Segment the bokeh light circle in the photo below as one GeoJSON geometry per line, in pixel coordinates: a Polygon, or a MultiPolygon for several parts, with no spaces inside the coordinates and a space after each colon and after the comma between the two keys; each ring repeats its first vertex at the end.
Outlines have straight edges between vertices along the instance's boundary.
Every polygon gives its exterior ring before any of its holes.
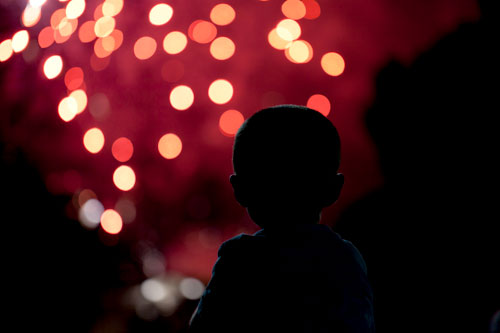
{"type": "Polygon", "coordinates": [[[212,9],[210,13],[210,18],[212,22],[220,26],[224,26],[229,24],[233,22],[235,18],[236,14],[234,9],[229,4],[221,3],[216,5],[212,8],[212,9]]]}
{"type": "Polygon", "coordinates": [[[8,60],[12,55],[13,54],[12,41],[11,39],[6,39],[0,43],[0,62],[3,62],[8,60]]]}
{"type": "Polygon", "coordinates": [[[331,104],[328,98],[325,96],[321,94],[313,94],[308,100],[306,106],[309,108],[316,110],[325,116],[327,116],[330,112],[331,108],[331,104]]]}
{"type": "Polygon", "coordinates": [[[21,51],[25,50],[29,42],[29,34],[27,30],[20,30],[13,35],[12,40],[12,50],[16,53],[23,52],[21,51]]]}
{"type": "Polygon", "coordinates": [[[287,0],[282,4],[281,9],[282,13],[289,19],[298,20],[302,18],[306,15],[306,7],[302,1],[298,0],[287,0]]]}
{"type": "Polygon", "coordinates": [[[310,61],[313,56],[313,50],[311,45],[307,41],[301,40],[297,40],[292,42],[291,42],[290,46],[285,50],[285,54],[288,59],[292,62],[297,63],[306,63],[310,61]]]}
{"type": "Polygon", "coordinates": [[[202,20],[196,20],[189,26],[188,31],[189,36],[192,40],[201,44],[206,44],[211,42],[215,38],[217,34],[217,30],[216,26],[212,23],[208,21],[202,20]]]}
{"type": "Polygon", "coordinates": [[[118,234],[122,229],[123,225],[123,221],[119,213],[116,211],[112,209],[106,209],[102,214],[100,218],[101,227],[102,227],[104,231],[110,234],[118,234]]]}
{"type": "Polygon", "coordinates": [[[163,41],[163,48],[167,54],[177,54],[181,52],[186,48],[187,44],[187,38],[185,34],[179,31],[172,31],[166,35],[163,41]]]}
{"type": "Polygon", "coordinates": [[[232,137],[236,134],[238,130],[245,120],[243,115],[239,111],[231,109],[226,111],[220,116],[219,121],[219,128],[222,134],[227,136],[232,137]]]}
{"type": "Polygon", "coordinates": [[[121,137],[114,141],[112,145],[112,154],[115,159],[121,162],[127,162],[132,157],[134,149],[132,143],[128,138],[124,137],[121,137]]]}
{"type": "Polygon", "coordinates": [[[211,42],[210,48],[210,52],[213,57],[218,60],[226,60],[232,57],[235,51],[235,44],[230,38],[226,37],[218,37],[211,42]]]}
{"type": "Polygon", "coordinates": [[[280,21],[276,27],[276,31],[279,37],[285,40],[290,42],[299,38],[301,34],[301,28],[299,24],[295,20],[289,19],[285,19],[281,21],[280,21]]]}
{"type": "Polygon", "coordinates": [[[180,85],[171,90],[169,100],[170,98],[170,103],[175,110],[183,111],[189,108],[193,104],[194,100],[194,94],[191,88],[185,85],[180,85]]]}
{"type": "Polygon", "coordinates": [[[123,166],[120,166],[114,171],[113,176],[113,182],[117,188],[123,191],[128,191],[132,189],[135,185],[136,179],[135,173],[131,167],[125,165],[121,165],[123,166]]]}
{"type": "Polygon", "coordinates": [[[321,66],[325,73],[326,73],[331,76],[337,76],[341,75],[344,71],[345,67],[345,62],[343,58],[339,53],[334,52],[331,52],[324,54],[322,58],[321,59],[321,66]]]}
{"type": "Polygon", "coordinates": [[[47,79],[53,79],[57,77],[61,72],[63,67],[63,63],[62,58],[58,55],[53,55],[46,59],[43,66],[43,71],[47,79]]]}
{"type": "Polygon", "coordinates": [[[103,147],[105,142],[105,138],[103,133],[99,128],[95,127],[88,130],[84,135],[83,140],[84,146],[87,150],[88,151],[93,154],[96,154],[101,151],[103,147]]]}
{"type": "Polygon", "coordinates": [[[58,113],[60,117],[63,121],[68,122],[74,119],[74,118],[78,113],[78,104],[74,97],[70,96],[63,98],[60,102],[58,106],[58,113]]]}
{"type": "Polygon", "coordinates": [[[157,47],[157,43],[156,42],[153,38],[148,36],[145,36],[140,38],[135,42],[134,47],[134,54],[138,59],[143,60],[150,59],[148,58],[152,57],[155,52],[157,47]]]}
{"type": "Polygon", "coordinates": [[[180,138],[176,134],[172,133],[167,133],[161,137],[158,143],[158,150],[161,156],[167,159],[173,159],[179,156],[182,150],[182,142],[180,138]]]}
{"type": "Polygon", "coordinates": [[[149,13],[149,19],[150,23],[157,26],[166,24],[172,18],[173,14],[173,10],[171,6],[167,4],[163,3],[161,3],[152,7],[149,13]]]}
{"type": "Polygon", "coordinates": [[[224,104],[230,101],[233,96],[233,88],[232,84],[228,81],[224,79],[217,79],[210,84],[208,92],[209,97],[211,101],[217,104],[224,104]]]}

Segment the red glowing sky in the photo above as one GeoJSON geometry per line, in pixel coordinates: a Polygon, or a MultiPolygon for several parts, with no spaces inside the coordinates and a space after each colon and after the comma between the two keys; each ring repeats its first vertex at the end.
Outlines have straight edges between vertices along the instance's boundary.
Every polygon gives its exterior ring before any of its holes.
{"type": "MultiPolygon", "coordinates": [[[[14,54],[0,65],[2,119],[1,124],[1,140],[8,146],[21,148],[42,173],[51,192],[77,195],[83,189],[91,189],[107,210],[113,207],[123,197],[134,204],[137,213],[133,222],[125,225],[119,236],[125,242],[149,241],[168,252],[176,254],[170,263],[176,269],[197,275],[209,273],[219,242],[237,232],[255,230],[243,211],[233,199],[229,181],[232,137],[219,129],[220,116],[228,110],[235,110],[246,119],[261,107],[285,103],[305,105],[310,97],[316,94],[324,95],[332,105],[328,116],[338,128],[342,139],[342,171],[346,177],[346,185],[338,204],[324,214],[324,223],[333,225],[337,214],[347,205],[382,182],[378,168],[376,151],[364,128],[363,115],[373,96],[373,78],[381,67],[393,58],[406,64],[447,33],[452,31],[461,23],[478,18],[477,3],[471,0],[398,1],[388,0],[363,1],[359,0],[318,1],[322,12],[317,19],[299,19],[301,38],[309,43],[313,51],[311,60],[302,64],[292,63],[283,52],[274,48],[268,42],[269,32],[285,17],[281,9],[283,1],[226,1],[235,11],[235,20],[225,25],[214,25],[217,37],[227,37],[235,44],[234,54],[223,60],[215,59],[210,53],[210,43],[200,43],[188,37],[186,47],[176,54],[165,52],[162,45],[166,35],[174,30],[189,36],[190,25],[197,20],[211,21],[210,10],[221,1],[194,0],[188,1],[173,0],[167,2],[174,10],[168,23],[156,26],[149,22],[149,12],[158,1],[125,1],[122,11],[115,17],[117,29],[123,32],[123,43],[104,62],[103,69],[91,65],[95,43],[81,43],[77,31],[85,22],[93,19],[95,9],[103,1],[87,1],[85,10],[78,20],[78,28],[65,43],[55,43],[47,48],[37,48],[38,33],[50,23],[51,13],[68,4],[49,0],[43,5],[41,19],[35,26],[26,28],[33,42],[23,54],[14,54]],[[66,71],[74,67],[83,68],[85,90],[89,100],[86,110],[67,123],[58,116],[58,103],[69,94],[64,79],[66,71]],[[133,156],[124,163],[134,169],[136,181],[132,190],[123,192],[113,184],[113,172],[123,164],[113,153],[113,142],[122,137],[128,138],[133,145],[133,156]],[[231,83],[234,93],[228,102],[216,105],[209,96],[209,85],[217,79],[225,79],[231,83]],[[326,75],[321,65],[322,55],[334,51],[345,59],[345,71],[339,76],[326,75]],[[158,149],[160,139],[168,133],[174,133],[182,142],[182,152],[173,158],[166,158],[158,149]],[[170,97],[172,89],[180,85],[191,87],[194,97],[183,112],[173,107],[170,97]],[[83,135],[93,127],[101,129],[105,139],[103,147],[94,155],[84,148],[83,135]],[[50,55],[60,55],[64,62],[62,74],[49,81],[43,73],[43,63],[50,55]],[[135,43],[146,35],[156,42],[156,48],[150,57],[140,61],[134,52],[135,43]],[[98,104],[103,95],[109,102],[109,113],[96,116],[89,111],[91,102],[98,104]],[[198,272],[189,272],[193,258],[200,258],[202,253],[207,256],[198,272]],[[199,236],[193,237],[197,230],[205,230],[199,236]]],[[[0,43],[23,28],[20,18],[27,2],[10,0],[1,4],[0,43]]],[[[200,29],[203,38],[214,38],[213,31],[200,29]]]]}

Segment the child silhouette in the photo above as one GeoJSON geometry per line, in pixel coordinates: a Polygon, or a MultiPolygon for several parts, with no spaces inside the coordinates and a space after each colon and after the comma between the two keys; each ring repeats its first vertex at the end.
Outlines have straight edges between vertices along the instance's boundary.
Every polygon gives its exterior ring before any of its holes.
{"type": "Polygon", "coordinates": [[[239,235],[223,243],[218,252],[219,257],[213,269],[212,277],[190,323],[190,332],[374,332],[374,327],[371,289],[366,276],[366,266],[358,250],[349,242],[342,239],[327,226],[319,224],[322,209],[334,203],[339,196],[344,180],[342,174],[337,173],[340,161],[340,141],[337,131],[331,122],[317,111],[297,105],[281,105],[259,111],[245,121],[236,135],[233,151],[234,174],[229,177],[237,201],[246,208],[253,221],[263,228],[253,235],[239,235]]]}

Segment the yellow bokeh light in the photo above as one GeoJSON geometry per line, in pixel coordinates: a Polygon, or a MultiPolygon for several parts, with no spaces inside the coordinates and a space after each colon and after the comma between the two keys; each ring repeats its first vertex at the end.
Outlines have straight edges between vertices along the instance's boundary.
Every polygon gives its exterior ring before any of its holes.
{"type": "Polygon", "coordinates": [[[281,9],[282,13],[288,18],[290,19],[297,20],[303,18],[306,14],[306,7],[302,1],[298,0],[287,0],[282,4],[281,9]]]}
{"type": "Polygon", "coordinates": [[[152,8],[149,13],[149,19],[150,23],[157,26],[166,24],[172,17],[173,15],[173,11],[172,7],[167,4],[163,3],[161,3],[152,7],[152,8]]]}
{"type": "Polygon", "coordinates": [[[212,9],[210,13],[210,18],[212,22],[220,26],[224,26],[229,24],[233,22],[236,14],[234,9],[229,5],[224,3],[220,3],[220,4],[215,5],[212,9]]]}
{"type": "Polygon", "coordinates": [[[63,67],[63,63],[62,58],[58,55],[53,55],[46,59],[43,66],[43,71],[45,75],[48,79],[53,79],[57,77],[61,72],[63,67]]]}
{"type": "Polygon", "coordinates": [[[182,142],[180,138],[175,134],[171,133],[167,133],[161,137],[158,143],[158,150],[162,157],[166,159],[173,159],[179,156],[182,150],[182,142]]]}
{"type": "Polygon", "coordinates": [[[189,108],[193,104],[194,100],[194,94],[191,88],[185,85],[180,85],[171,90],[170,97],[170,102],[173,108],[177,110],[183,111],[189,108]]]}
{"type": "Polygon", "coordinates": [[[233,56],[233,55],[235,51],[235,45],[233,41],[227,37],[219,37],[212,41],[212,42],[210,46],[210,52],[213,57],[218,60],[224,60],[228,59],[233,56]]]}
{"type": "Polygon", "coordinates": [[[77,102],[73,97],[69,96],[64,98],[60,101],[60,102],[58,106],[58,113],[60,117],[63,121],[68,122],[74,119],[78,112],[78,106],[77,102]]]}
{"type": "Polygon", "coordinates": [[[81,16],[83,13],[85,9],[85,5],[86,5],[84,0],[73,0],[69,1],[66,7],[66,17],[69,19],[75,19],[81,16]]]}
{"type": "Polygon", "coordinates": [[[327,97],[321,94],[315,94],[310,97],[307,102],[306,106],[319,112],[325,116],[326,116],[330,113],[331,105],[331,104],[327,97]]]}
{"type": "Polygon", "coordinates": [[[279,50],[283,50],[289,47],[291,43],[292,42],[282,39],[277,33],[277,29],[275,28],[270,31],[268,35],[268,41],[270,45],[274,48],[279,50]]]}
{"type": "Polygon", "coordinates": [[[101,226],[105,232],[109,233],[110,234],[117,234],[122,230],[123,226],[123,221],[119,213],[116,211],[112,209],[106,209],[102,214],[100,218],[101,226]]]}
{"type": "Polygon", "coordinates": [[[90,153],[95,154],[101,151],[103,147],[105,142],[105,138],[103,133],[99,128],[95,127],[88,130],[84,135],[83,140],[84,146],[90,153]]]}
{"type": "Polygon", "coordinates": [[[181,32],[177,31],[172,31],[166,35],[163,41],[163,47],[166,53],[171,54],[177,54],[181,52],[186,48],[187,44],[187,39],[186,35],[181,32]]]}
{"type": "Polygon", "coordinates": [[[85,109],[87,105],[88,99],[86,93],[83,89],[78,89],[73,91],[72,91],[69,96],[73,98],[77,103],[77,114],[78,114],[82,113],[85,109]]]}
{"type": "Polygon", "coordinates": [[[244,117],[239,111],[235,110],[226,110],[221,116],[219,120],[219,128],[222,133],[227,136],[232,137],[236,134],[238,130],[244,121],[244,117]]]}
{"type": "Polygon", "coordinates": [[[296,21],[289,19],[284,19],[278,23],[277,28],[276,26],[276,31],[280,38],[282,38],[282,39],[290,42],[299,38],[301,34],[301,30],[300,26],[296,21]]]}
{"type": "Polygon", "coordinates": [[[102,5],[102,13],[106,16],[115,16],[119,14],[123,8],[124,2],[123,0],[105,0],[105,1],[102,5]]]}
{"type": "Polygon", "coordinates": [[[324,71],[329,75],[334,76],[338,76],[342,74],[344,72],[345,68],[345,62],[342,56],[339,54],[335,52],[331,52],[324,54],[322,58],[321,59],[321,66],[324,71]]]}
{"type": "Polygon", "coordinates": [[[121,190],[124,191],[128,191],[132,189],[135,185],[136,181],[136,177],[134,172],[132,168],[128,166],[124,165],[123,165],[121,166],[120,166],[114,171],[113,176],[113,181],[116,187],[121,190]]]}
{"type": "Polygon", "coordinates": [[[23,51],[27,46],[29,42],[29,35],[27,30],[20,30],[13,35],[12,40],[12,50],[17,53],[23,51]]]}
{"type": "Polygon", "coordinates": [[[233,95],[233,87],[229,81],[222,79],[218,79],[211,83],[208,90],[208,94],[211,101],[217,104],[224,104],[230,101],[233,95]]]}
{"type": "Polygon", "coordinates": [[[134,53],[137,58],[141,60],[145,60],[150,58],[155,53],[157,46],[157,45],[156,41],[152,38],[148,36],[145,36],[140,38],[135,42],[134,47],[134,53]]]}
{"type": "Polygon", "coordinates": [[[105,37],[111,34],[115,27],[116,22],[114,18],[109,16],[103,16],[96,21],[94,28],[95,35],[98,37],[105,37]]]}
{"type": "Polygon", "coordinates": [[[13,52],[12,43],[11,39],[9,39],[2,41],[0,44],[0,62],[2,62],[6,61],[12,56],[13,52]]]}
{"type": "Polygon", "coordinates": [[[31,27],[37,24],[39,21],[41,17],[41,8],[39,7],[35,7],[28,4],[25,8],[22,15],[22,22],[25,27],[31,27]]]}
{"type": "Polygon", "coordinates": [[[311,45],[307,41],[301,40],[293,41],[290,46],[285,50],[285,54],[288,59],[292,62],[297,63],[305,63],[309,62],[312,58],[313,54],[313,50],[311,45]]]}

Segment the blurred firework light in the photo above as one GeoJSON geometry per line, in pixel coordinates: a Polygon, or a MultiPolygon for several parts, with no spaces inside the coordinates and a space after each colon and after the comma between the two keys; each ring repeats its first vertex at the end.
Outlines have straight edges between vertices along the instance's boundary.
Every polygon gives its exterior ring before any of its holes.
{"type": "MultiPolygon", "coordinates": [[[[7,16],[0,37],[0,57],[2,73],[2,140],[8,145],[21,147],[30,154],[45,178],[46,186],[52,193],[73,195],[67,213],[88,229],[100,228],[103,241],[136,243],[145,240],[166,254],[169,268],[207,280],[220,241],[239,232],[251,232],[256,228],[233,200],[227,178],[231,172],[231,152],[232,138],[243,121],[259,108],[284,103],[308,105],[333,120],[343,137],[343,168],[348,180],[340,207],[380,183],[375,153],[364,130],[361,114],[371,98],[373,74],[392,56],[408,62],[425,46],[462,21],[476,18],[477,11],[474,1],[463,0],[452,6],[445,1],[422,5],[416,14],[411,7],[391,7],[382,1],[345,3],[309,0],[263,1],[178,1],[73,0],[69,1],[33,0],[25,2],[11,0],[7,6],[10,15],[18,9],[19,17],[7,16]],[[387,35],[388,30],[399,28],[401,34],[387,35]],[[425,17],[428,22],[417,22],[418,17],[425,17]]],[[[326,213],[326,223],[331,224],[337,212],[326,213]]]]}

